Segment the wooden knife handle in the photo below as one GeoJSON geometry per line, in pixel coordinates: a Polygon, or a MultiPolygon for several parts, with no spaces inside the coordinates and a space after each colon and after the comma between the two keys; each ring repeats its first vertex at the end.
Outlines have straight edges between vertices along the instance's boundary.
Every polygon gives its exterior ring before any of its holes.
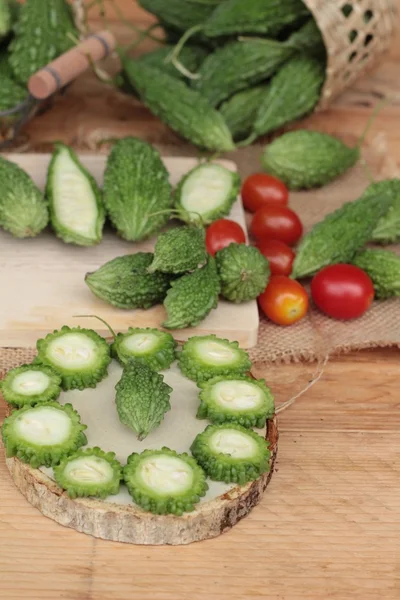
{"type": "Polygon", "coordinates": [[[28,88],[31,95],[38,100],[42,100],[47,98],[64,86],[72,81],[87,69],[91,63],[100,60],[112,52],[116,45],[116,40],[112,33],[108,31],[101,31],[101,32],[93,34],[67,52],[61,55],[53,61],[31,76],[28,83],[28,88]]]}

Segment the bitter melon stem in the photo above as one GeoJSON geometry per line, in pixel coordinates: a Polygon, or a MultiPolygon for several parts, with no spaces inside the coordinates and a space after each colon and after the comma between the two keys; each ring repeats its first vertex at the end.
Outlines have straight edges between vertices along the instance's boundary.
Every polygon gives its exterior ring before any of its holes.
{"type": "Polygon", "coordinates": [[[168,63],[170,62],[187,77],[193,79],[200,79],[201,75],[198,73],[193,73],[186,69],[179,61],[179,55],[188,40],[196,33],[202,30],[204,27],[201,23],[190,28],[184,33],[168,56],[166,57],[165,62],[168,63]]]}
{"type": "Polygon", "coordinates": [[[96,318],[106,326],[110,332],[115,342],[116,338],[117,340],[117,335],[113,329],[105,320],[100,317],[96,315],[73,315],[73,318],[96,318]]]}

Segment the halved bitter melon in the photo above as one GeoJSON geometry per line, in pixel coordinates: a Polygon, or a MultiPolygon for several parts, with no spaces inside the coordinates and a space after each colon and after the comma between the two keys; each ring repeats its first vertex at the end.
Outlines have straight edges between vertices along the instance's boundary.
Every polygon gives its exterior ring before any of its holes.
{"type": "Polygon", "coordinates": [[[33,407],[29,406],[16,410],[8,417],[4,421],[2,428],[2,436],[6,451],[7,457],[15,457],[35,468],[43,465],[49,467],[57,465],[64,456],[69,454],[87,443],[84,431],[87,427],[80,422],[80,416],[69,403],[62,406],[56,402],[43,402],[33,407]]]}
{"type": "Polygon", "coordinates": [[[263,472],[268,472],[270,468],[269,464],[270,454],[268,443],[264,438],[253,431],[236,424],[232,423],[223,425],[210,425],[200,434],[196,437],[191,447],[191,452],[208,476],[213,480],[229,483],[234,482],[243,485],[248,482],[257,479],[263,472]]]}
{"type": "Polygon", "coordinates": [[[255,427],[260,428],[264,427],[267,419],[272,417],[274,413],[274,399],[264,380],[257,380],[250,377],[233,374],[213,378],[200,384],[201,391],[199,396],[201,402],[196,417],[200,419],[207,419],[216,424],[229,423],[236,423],[247,428],[255,427]]]}
{"type": "Polygon", "coordinates": [[[119,462],[115,458],[115,452],[110,452],[106,453],[98,447],[79,450],[73,454],[65,457],[61,460],[60,464],[54,467],[54,474],[56,482],[65,490],[71,498],[92,496],[92,497],[106,498],[110,495],[118,494],[122,475],[122,468],[119,462]]]}
{"type": "Polygon", "coordinates": [[[38,353],[37,362],[48,366],[55,370],[61,377],[63,390],[76,389],[84,389],[88,387],[95,387],[107,374],[107,368],[111,361],[109,345],[105,339],[98,335],[95,331],[78,327],[72,328],[64,326],[59,330],[49,334],[44,338],[37,341],[37,347],[38,353]]]}
{"type": "Polygon", "coordinates": [[[24,364],[9,371],[0,383],[0,390],[6,402],[15,406],[33,405],[39,402],[56,400],[60,394],[61,390],[61,377],[52,369],[46,366],[38,364],[24,364]]]}
{"type": "Polygon", "coordinates": [[[126,333],[118,333],[111,348],[112,354],[123,364],[132,358],[146,364],[153,369],[157,371],[169,368],[176,358],[175,349],[177,344],[171,334],[156,329],[148,328],[129,328],[126,333]]]}
{"type": "Polygon", "coordinates": [[[195,505],[206,492],[208,488],[205,475],[202,469],[192,457],[185,453],[181,454],[164,447],[160,450],[145,450],[142,454],[134,453],[128,457],[127,464],[124,468],[124,480],[129,491],[135,502],[145,510],[157,514],[172,514],[179,515],[194,510],[195,505]]]}

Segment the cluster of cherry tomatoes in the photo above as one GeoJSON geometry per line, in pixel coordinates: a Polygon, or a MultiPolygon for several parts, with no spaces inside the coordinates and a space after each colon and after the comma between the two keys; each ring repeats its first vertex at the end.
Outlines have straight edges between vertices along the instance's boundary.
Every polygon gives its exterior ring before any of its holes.
{"type": "MultiPolygon", "coordinates": [[[[271,272],[270,280],[265,290],[258,298],[259,307],[269,319],[278,325],[289,325],[302,319],[308,311],[309,301],[307,290],[297,281],[290,278],[295,254],[293,248],[303,236],[303,226],[297,214],[288,207],[289,193],[285,185],[275,177],[259,172],[248,177],[243,183],[241,193],[244,207],[253,214],[250,230],[256,246],[269,261],[271,272]]],[[[358,267],[346,264],[339,264],[326,267],[316,274],[311,282],[311,296],[317,308],[334,319],[352,319],[360,316],[368,309],[374,298],[373,285],[368,275],[358,267]]],[[[230,219],[220,219],[209,226],[206,233],[206,243],[208,252],[213,255],[219,250],[233,242],[238,243],[246,243],[245,233],[240,225],[230,219]]]]}

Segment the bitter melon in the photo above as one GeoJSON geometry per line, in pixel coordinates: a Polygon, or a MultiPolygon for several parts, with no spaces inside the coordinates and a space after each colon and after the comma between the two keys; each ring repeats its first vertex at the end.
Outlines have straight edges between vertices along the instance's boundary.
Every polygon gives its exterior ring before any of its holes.
{"type": "Polygon", "coordinates": [[[93,388],[107,375],[108,366],[111,361],[110,349],[105,339],[98,335],[95,331],[78,327],[72,328],[64,326],[59,330],[49,334],[44,338],[37,341],[38,354],[37,359],[39,363],[49,366],[61,376],[63,390],[93,388]]]}
{"type": "Polygon", "coordinates": [[[8,0],[0,0],[0,42],[6,38],[9,33],[11,29],[12,23],[12,17],[10,8],[8,0]]]}
{"type": "Polygon", "coordinates": [[[120,421],[135,431],[139,440],[145,439],[153,429],[159,426],[164,417],[166,412],[170,410],[170,395],[173,389],[164,382],[164,377],[142,362],[130,358],[124,366],[122,377],[116,386],[116,405],[120,421]]]}
{"type": "Polygon", "coordinates": [[[216,106],[237,92],[265,80],[273,75],[282,64],[296,51],[283,43],[272,40],[251,39],[243,41],[232,41],[208,55],[202,64],[198,72],[199,78],[193,81],[192,85],[212,106],[216,106]]]}
{"type": "Polygon", "coordinates": [[[174,228],[160,234],[157,239],[154,251],[154,257],[152,262],[148,269],[150,273],[157,271],[174,274],[180,274],[194,270],[205,264],[207,257],[207,253],[205,243],[205,232],[203,228],[189,225],[174,228]]]}
{"type": "Polygon", "coordinates": [[[260,106],[264,99],[268,91],[268,86],[265,84],[249,88],[238,92],[222,104],[219,109],[227,124],[235,141],[239,141],[250,135],[256,117],[260,106]]]}
{"type": "Polygon", "coordinates": [[[183,82],[155,68],[130,59],[122,55],[123,66],[130,84],[138,90],[141,100],[150,111],[180,135],[195,145],[209,150],[222,151],[229,151],[234,149],[234,144],[229,130],[221,114],[213,108],[202,94],[195,90],[190,88],[183,82]]]}
{"type": "Polygon", "coordinates": [[[122,468],[119,462],[116,460],[114,452],[104,452],[98,447],[81,450],[63,458],[59,465],[55,466],[53,470],[56,481],[60,487],[67,491],[69,498],[86,497],[90,496],[93,497],[105,498],[111,495],[118,494],[122,477],[122,468]]]}
{"type": "Polygon", "coordinates": [[[188,339],[178,356],[178,360],[179,368],[185,376],[199,383],[210,379],[217,376],[224,376],[233,374],[242,375],[249,371],[251,364],[248,354],[244,350],[240,348],[238,342],[231,342],[213,335],[207,336],[195,336],[188,339]]]}
{"type": "Polygon", "coordinates": [[[61,54],[72,48],[79,35],[73,23],[70,7],[65,0],[27,0],[21,7],[19,18],[15,28],[15,36],[10,45],[10,61],[15,77],[22,83],[26,84],[31,75],[49,63],[61,54]]]}
{"type": "Polygon", "coordinates": [[[14,236],[20,238],[33,237],[39,234],[46,226],[48,222],[48,210],[47,205],[42,194],[28,174],[14,163],[5,159],[0,156],[0,178],[1,184],[0,207],[0,227],[8,231],[14,236]]]}
{"type": "Polygon", "coordinates": [[[211,311],[217,307],[220,290],[220,284],[216,268],[215,259],[210,255],[207,264],[203,267],[181,277],[171,282],[171,287],[168,291],[164,301],[164,305],[167,315],[167,319],[162,323],[163,327],[170,329],[178,329],[197,326],[211,311]]]}
{"type": "Polygon", "coordinates": [[[381,244],[386,244],[395,243],[400,241],[400,179],[394,179],[385,182],[381,182],[382,185],[391,189],[393,197],[392,205],[388,211],[378,222],[372,234],[371,241],[381,244]]]}
{"type": "Polygon", "coordinates": [[[33,405],[39,402],[56,400],[60,394],[61,390],[61,377],[52,369],[43,365],[29,364],[25,364],[8,371],[4,379],[0,383],[0,390],[6,402],[15,406],[33,405]]]}
{"type": "Polygon", "coordinates": [[[204,224],[208,224],[221,217],[229,215],[232,207],[237,198],[240,188],[240,175],[216,163],[208,162],[199,165],[190,170],[180,181],[175,191],[175,206],[179,213],[179,217],[182,221],[204,224]]]}
{"type": "Polygon", "coordinates": [[[136,453],[131,454],[123,471],[124,480],[129,492],[137,504],[147,511],[157,514],[173,514],[179,516],[186,512],[194,510],[195,506],[206,493],[208,489],[204,472],[194,459],[186,453],[180,454],[163,446],[162,450],[146,450],[140,454],[136,453]]]}
{"type": "Polygon", "coordinates": [[[320,30],[315,20],[311,18],[299,29],[291,34],[289,38],[286,41],[286,45],[291,45],[298,51],[304,52],[305,54],[313,56],[325,62],[326,52],[325,44],[320,30]]]}
{"type": "Polygon", "coordinates": [[[139,0],[140,6],[157,17],[161,21],[177,30],[182,32],[194,26],[202,23],[211,15],[214,10],[223,0],[139,0]]]}
{"type": "Polygon", "coordinates": [[[153,253],[138,252],[134,254],[118,257],[109,261],[93,272],[86,274],[85,281],[92,293],[109,304],[123,309],[148,308],[163,301],[170,286],[171,276],[159,272],[149,273],[148,268],[153,260],[153,253]]]}
{"type": "Polygon", "coordinates": [[[28,98],[27,90],[11,78],[3,74],[1,66],[0,64],[0,78],[1,82],[0,99],[0,111],[6,111],[16,107],[23,103],[28,98]]]}
{"type": "Polygon", "coordinates": [[[367,273],[371,279],[373,283],[375,291],[375,297],[379,299],[385,299],[396,296],[400,296],[400,256],[388,250],[378,249],[364,249],[356,255],[353,260],[353,264],[359,267],[367,273]]]}
{"type": "MultiPolygon", "coordinates": [[[[141,55],[138,59],[141,62],[149,66],[162,70],[163,72],[180,79],[185,79],[185,75],[180,71],[176,67],[172,62],[166,60],[173,50],[175,46],[171,45],[166,45],[149,52],[141,55]]],[[[179,54],[179,61],[188,72],[196,72],[204,60],[208,53],[206,49],[200,46],[194,45],[188,45],[183,47],[181,52],[179,54]]]]}
{"type": "Polygon", "coordinates": [[[270,273],[269,262],[256,247],[250,246],[243,244],[232,243],[216,253],[216,260],[218,273],[221,285],[221,292],[223,297],[232,302],[241,303],[256,299],[260,293],[264,291],[267,285],[270,273]]]}
{"type": "Polygon", "coordinates": [[[176,357],[175,351],[177,344],[171,334],[156,329],[148,328],[128,328],[127,333],[118,333],[111,348],[112,353],[122,364],[126,364],[130,359],[134,359],[147,365],[156,371],[168,369],[176,357]]]}
{"type": "Polygon", "coordinates": [[[219,376],[200,384],[200,404],[197,414],[197,419],[209,419],[212,423],[219,424],[230,422],[235,423],[247,428],[255,427],[260,428],[264,427],[267,419],[272,417],[274,413],[274,399],[264,380],[257,380],[250,377],[234,374],[227,376],[219,376]]]}
{"type": "Polygon", "coordinates": [[[308,130],[298,130],[286,133],[275,140],[265,148],[262,159],[263,166],[266,171],[280,179],[291,189],[306,189],[323,186],[345,172],[355,164],[359,158],[360,154],[358,147],[351,148],[339,140],[327,134],[308,130]]]}
{"type": "Polygon", "coordinates": [[[2,435],[7,457],[15,457],[35,468],[42,466],[50,467],[57,465],[64,456],[69,454],[87,443],[84,431],[87,427],[80,422],[80,416],[73,408],[71,404],[66,404],[62,406],[56,402],[42,402],[33,407],[29,406],[13,411],[11,415],[5,419],[2,428],[2,435]]]}
{"type": "Polygon", "coordinates": [[[371,184],[364,194],[356,201],[347,203],[332,213],[328,214],[325,218],[314,226],[312,230],[303,237],[298,247],[293,265],[292,277],[296,279],[313,275],[323,267],[331,264],[351,262],[355,255],[370,239],[377,222],[388,210],[393,202],[390,187],[383,188],[380,184],[371,184]]]}
{"type": "Polygon", "coordinates": [[[311,112],[319,100],[321,89],[325,76],[325,70],[319,61],[311,57],[299,55],[289,59],[272,79],[265,95],[260,104],[253,126],[251,135],[246,143],[251,143],[259,136],[267,134],[311,112]]]}
{"type": "Polygon", "coordinates": [[[236,424],[232,423],[223,425],[209,425],[204,432],[196,437],[191,447],[191,452],[208,476],[213,480],[243,485],[250,481],[254,480],[264,473],[269,471],[270,467],[269,463],[270,455],[269,445],[264,438],[253,431],[236,424]]]}
{"type": "Polygon", "coordinates": [[[102,193],[95,180],[89,172],[82,164],[73,150],[64,144],[58,143],[52,157],[48,171],[46,193],[49,203],[51,224],[58,237],[65,242],[85,246],[95,245],[101,241],[105,215],[102,199],[102,193]]]}
{"type": "Polygon", "coordinates": [[[137,241],[146,239],[159,230],[168,221],[168,215],[164,211],[172,205],[171,189],[168,172],[163,163],[158,151],[145,141],[132,137],[127,137],[116,142],[108,156],[104,177],[104,202],[110,219],[120,236],[129,241],[137,241]]]}

